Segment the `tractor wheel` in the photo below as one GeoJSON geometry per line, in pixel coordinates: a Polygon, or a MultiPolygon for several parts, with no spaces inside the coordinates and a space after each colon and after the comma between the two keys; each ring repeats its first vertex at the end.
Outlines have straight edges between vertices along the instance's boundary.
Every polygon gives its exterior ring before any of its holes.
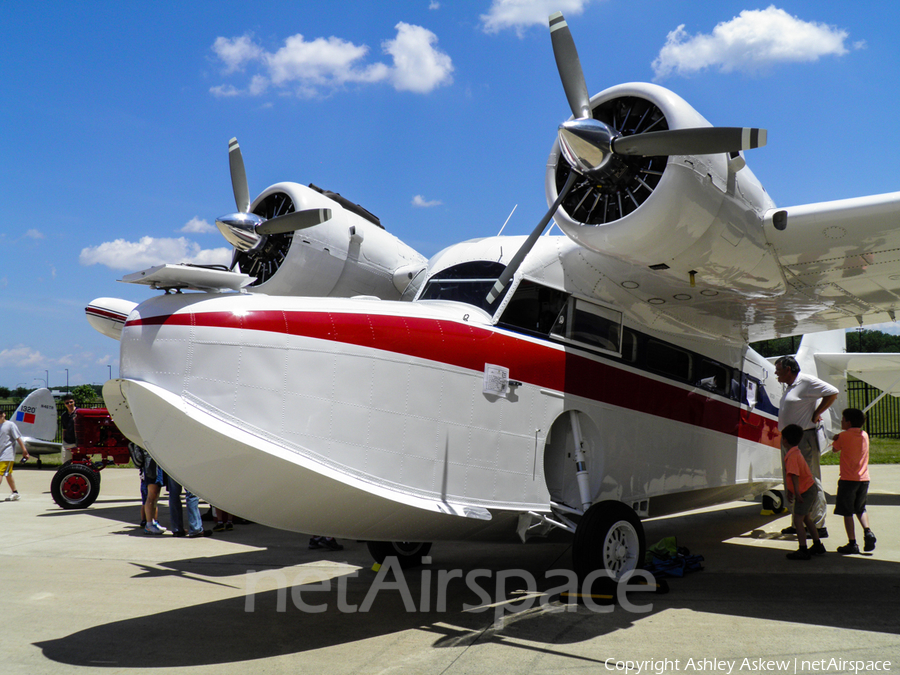
{"type": "Polygon", "coordinates": [[[51,493],[55,502],[63,509],[75,509],[88,507],[95,501],[99,493],[100,481],[99,473],[90,466],[77,463],[71,463],[63,466],[56,472],[51,482],[51,493]]]}

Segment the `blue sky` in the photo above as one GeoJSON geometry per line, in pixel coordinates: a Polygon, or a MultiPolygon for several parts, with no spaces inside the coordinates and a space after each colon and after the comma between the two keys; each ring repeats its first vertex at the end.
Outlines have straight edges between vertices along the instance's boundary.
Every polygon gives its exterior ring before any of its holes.
{"type": "Polygon", "coordinates": [[[228,139],[240,139],[252,196],[278,181],[313,182],[365,206],[392,232],[427,256],[467,238],[495,234],[517,204],[505,234],[526,234],[545,212],[544,165],[559,123],[570,115],[557,74],[546,25],[547,14],[561,9],[571,25],[591,94],[625,81],[654,81],[677,92],[715,125],[768,128],[768,147],[747,153],[748,163],[780,207],[898,190],[900,44],[897,40],[900,6],[887,3],[804,2],[614,0],[341,2],[41,3],[6,0],[3,9],[6,37],[0,45],[0,157],[0,195],[6,208],[0,238],[0,386],[58,386],[70,383],[101,383],[118,370],[118,343],[95,332],[84,319],[84,306],[95,297],[113,296],[141,302],[153,292],[116,281],[124,275],[161,262],[229,260],[230,250],[213,225],[217,216],[234,211],[227,156],[228,139]]]}

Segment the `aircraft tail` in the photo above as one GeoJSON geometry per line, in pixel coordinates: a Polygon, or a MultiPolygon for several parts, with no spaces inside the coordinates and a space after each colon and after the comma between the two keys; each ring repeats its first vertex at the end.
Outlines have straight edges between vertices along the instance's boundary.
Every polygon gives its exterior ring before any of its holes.
{"type": "MultiPolygon", "coordinates": [[[[34,391],[22,401],[12,416],[11,421],[17,426],[30,453],[36,455],[57,453],[61,451],[63,445],[53,442],[57,433],[57,410],[55,401],[49,389],[42,388],[34,391]]],[[[20,447],[16,446],[17,452],[20,447]]]]}
{"type": "Polygon", "coordinates": [[[839,433],[842,410],[848,407],[847,386],[847,373],[844,367],[827,358],[832,355],[844,355],[846,351],[846,333],[844,329],[814,333],[803,335],[796,357],[801,371],[818,378],[838,388],[839,392],[838,398],[823,418],[826,423],[825,428],[830,431],[830,435],[839,433]]]}

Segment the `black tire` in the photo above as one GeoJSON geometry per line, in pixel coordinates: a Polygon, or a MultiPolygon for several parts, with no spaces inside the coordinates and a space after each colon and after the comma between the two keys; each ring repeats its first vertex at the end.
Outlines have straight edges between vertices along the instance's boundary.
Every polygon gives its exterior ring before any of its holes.
{"type": "Polygon", "coordinates": [[[423,556],[427,556],[432,546],[431,542],[385,542],[369,541],[366,546],[377,564],[382,564],[387,557],[394,556],[398,558],[401,568],[405,569],[421,565],[423,556]]]}
{"type": "Polygon", "coordinates": [[[786,510],[784,497],[782,491],[778,490],[772,490],[762,495],[762,509],[765,510],[771,511],[776,514],[784,513],[786,510]]]}
{"type": "Polygon", "coordinates": [[[99,494],[100,480],[99,473],[90,466],[84,464],[73,463],[62,466],[55,474],[51,482],[51,494],[55,502],[63,509],[74,509],[85,508],[93,504],[99,494]]]}
{"type": "Polygon", "coordinates": [[[618,581],[628,572],[640,568],[643,564],[645,552],[645,541],[643,527],[635,511],[621,502],[611,500],[598,503],[590,507],[576,527],[572,550],[574,571],[581,581],[596,570],[605,570],[613,580],[618,581]]]}

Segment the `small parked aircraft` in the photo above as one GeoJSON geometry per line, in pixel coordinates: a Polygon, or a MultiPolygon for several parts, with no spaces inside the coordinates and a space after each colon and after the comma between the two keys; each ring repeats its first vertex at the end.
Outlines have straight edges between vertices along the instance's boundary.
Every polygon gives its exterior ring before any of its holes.
{"type": "Polygon", "coordinates": [[[220,227],[235,245],[237,272],[168,265],[125,277],[167,292],[137,305],[105,298],[86,309],[92,324],[121,341],[121,375],[104,385],[104,399],[120,431],[148,450],[164,469],[205,499],[241,516],[279,528],[367,540],[376,559],[398,554],[402,563],[416,563],[435,540],[526,538],[559,529],[573,534],[573,563],[579,575],[603,569],[618,579],[643,561],[643,518],[763,494],[781,483],[777,406],[782,393],[770,363],[748,347],[750,341],[893,320],[900,299],[899,193],[778,209],[745,163],[743,151],[766,144],[764,129],[713,127],[681,97],[655,84],[623,83],[589,98],[575,46],[561,13],[550,17],[552,45],[573,116],[560,126],[544,179],[550,209],[529,237],[491,237],[453,245],[423,264],[403,247],[376,266],[389,284],[343,284],[372,260],[373,225],[327,195],[288,182],[272,186],[247,205],[240,171],[231,166],[239,215],[220,219],[220,227]],[[332,228],[348,242],[339,251],[312,243],[318,228],[332,228]],[[275,237],[296,227],[289,247],[278,245],[271,268],[259,262],[275,237]],[[540,236],[552,218],[566,236],[540,236]],[[322,269],[334,282],[316,286],[322,269]],[[315,249],[316,260],[292,257],[315,249]]]}
{"type": "MultiPolygon", "coordinates": [[[[62,452],[62,444],[54,441],[57,435],[58,423],[56,402],[50,390],[46,388],[41,388],[33,391],[21,402],[12,416],[11,421],[16,424],[23,438],[29,454],[37,458],[38,466],[41,462],[40,456],[62,452]]],[[[19,446],[16,445],[17,454],[21,454],[19,446]]]]}

